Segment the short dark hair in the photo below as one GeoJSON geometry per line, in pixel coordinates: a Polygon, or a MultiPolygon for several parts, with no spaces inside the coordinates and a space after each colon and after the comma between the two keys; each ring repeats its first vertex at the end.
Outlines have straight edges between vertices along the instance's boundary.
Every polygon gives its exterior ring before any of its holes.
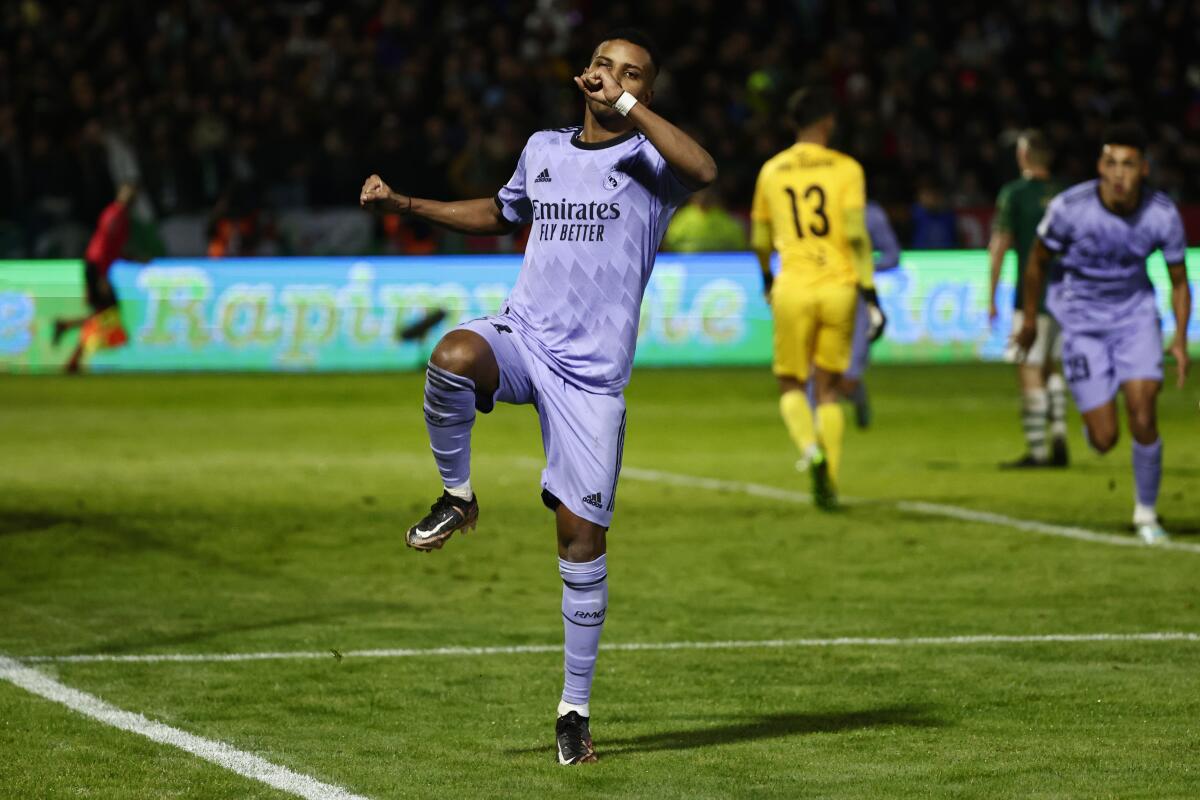
{"type": "Polygon", "coordinates": [[[1038,166],[1047,167],[1051,162],[1053,153],[1047,138],[1040,130],[1031,128],[1022,131],[1017,139],[1024,142],[1026,150],[1026,155],[1030,162],[1038,166]]]}
{"type": "Polygon", "coordinates": [[[607,41],[622,40],[643,48],[648,53],[656,75],[662,72],[663,63],[661,53],[655,40],[643,30],[635,27],[620,27],[610,31],[598,40],[594,47],[598,48],[600,44],[607,41]]]}
{"type": "Polygon", "coordinates": [[[834,94],[830,87],[822,85],[816,85],[802,88],[797,90],[789,97],[786,109],[789,120],[798,129],[803,129],[824,118],[836,112],[837,106],[834,94]]]}
{"type": "Polygon", "coordinates": [[[1144,128],[1135,121],[1124,121],[1111,124],[1103,131],[1102,146],[1116,145],[1132,147],[1144,155],[1147,146],[1148,138],[1144,128]]]}

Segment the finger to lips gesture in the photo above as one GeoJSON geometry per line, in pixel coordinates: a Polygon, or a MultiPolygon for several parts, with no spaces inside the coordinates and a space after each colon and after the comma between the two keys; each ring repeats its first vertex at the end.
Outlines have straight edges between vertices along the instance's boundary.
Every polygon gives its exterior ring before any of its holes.
{"type": "Polygon", "coordinates": [[[590,68],[580,75],[574,78],[575,83],[586,96],[592,99],[611,105],[618,99],[624,91],[621,86],[607,66],[590,68]]]}

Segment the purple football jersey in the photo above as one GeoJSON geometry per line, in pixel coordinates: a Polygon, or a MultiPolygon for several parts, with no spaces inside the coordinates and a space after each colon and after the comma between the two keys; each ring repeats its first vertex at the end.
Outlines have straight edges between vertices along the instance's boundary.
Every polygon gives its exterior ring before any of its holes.
{"type": "Polygon", "coordinates": [[[1037,230],[1038,236],[1048,249],[1061,255],[1058,271],[1048,291],[1047,306],[1065,328],[1102,329],[1121,323],[1138,314],[1155,313],[1154,291],[1147,272],[1146,258],[1160,248],[1168,264],[1182,264],[1185,258],[1186,240],[1181,218],[1176,207],[1163,192],[1145,190],[1140,204],[1129,216],[1120,216],[1104,206],[1100,200],[1098,180],[1091,180],[1067,189],[1052,200],[1037,230]]]}
{"type": "Polygon", "coordinates": [[[869,200],[866,205],[865,217],[868,234],[875,253],[875,272],[881,272],[891,270],[899,265],[901,251],[897,238],[884,209],[875,201],[869,200]]]}
{"type": "Polygon", "coordinates": [[[532,224],[521,271],[507,302],[505,313],[519,321],[536,344],[535,354],[565,379],[591,392],[617,393],[628,383],[637,339],[642,299],[660,244],[673,212],[690,193],[643,134],[634,131],[600,144],[579,142],[580,127],[536,132],[526,144],[512,179],[497,193],[496,202],[505,218],[514,224],[532,224]]]}

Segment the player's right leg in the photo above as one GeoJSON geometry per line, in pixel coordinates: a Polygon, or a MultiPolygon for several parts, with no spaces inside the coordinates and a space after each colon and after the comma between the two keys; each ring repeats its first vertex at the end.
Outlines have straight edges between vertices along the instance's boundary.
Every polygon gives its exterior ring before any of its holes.
{"type": "Polygon", "coordinates": [[[1043,367],[1041,363],[1024,363],[1017,367],[1019,383],[1021,391],[1021,417],[1022,429],[1026,444],[1026,452],[1020,458],[1000,464],[1002,468],[1013,469],[1046,467],[1050,465],[1050,447],[1047,437],[1047,424],[1049,408],[1049,400],[1043,377],[1043,367]]]}
{"type": "Polygon", "coordinates": [[[1047,395],[1049,403],[1049,429],[1051,445],[1050,465],[1054,467],[1066,467],[1070,464],[1066,438],[1067,434],[1066,416],[1067,400],[1067,386],[1062,369],[1063,334],[1060,325],[1052,316],[1048,316],[1048,337],[1044,376],[1047,395]]]}
{"type": "Polygon", "coordinates": [[[1118,387],[1114,377],[1112,356],[1107,342],[1103,336],[1063,331],[1063,366],[1066,380],[1082,417],[1086,439],[1090,447],[1101,455],[1112,449],[1118,440],[1117,410],[1115,400],[1118,387]]]}
{"type": "MultiPolygon", "coordinates": [[[[91,313],[83,316],[70,318],[57,318],[54,323],[52,338],[52,345],[57,346],[67,331],[77,328],[81,328],[97,314],[116,304],[116,296],[111,284],[92,263],[85,261],[84,275],[85,299],[91,313]]],[[[79,372],[85,352],[85,343],[81,340],[74,349],[65,367],[70,374],[79,372]]]]}
{"type": "MultiPolygon", "coordinates": [[[[1022,427],[1026,443],[1026,453],[1018,459],[1000,464],[1001,468],[1010,469],[1034,468],[1050,466],[1050,445],[1047,439],[1047,425],[1050,402],[1045,383],[1045,366],[1049,360],[1049,315],[1039,314],[1037,322],[1037,335],[1023,361],[1017,368],[1022,397],[1021,410],[1022,427]]],[[[1023,311],[1015,310],[1013,318],[1014,331],[1018,331],[1023,323],[1023,311]]]]}
{"type": "MultiPolygon", "coordinates": [[[[1077,335],[1065,332],[1063,363],[1066,379],[1081,413],[1089,447],[1102,454],[1113,450],[1119,439],[1118,414],[1115,399],[1118,377],[1124,369],[1136,374],[1144,371],[1146,362],[1160,365],[1157,342],[1126,359],[1131,363],[1123,364],[1113,357],[1112,344],[1108,337],[1077,335]]],[[[1156,399],[1161,377],[1161,373],[1146,378],[1134,377],[1120,383],[1126,398],[1133,442],[1133,466],[1137,492],[1133,524],[1142,540],[1152,544],[1167,539],[1159,524],[1155,508],[1161,471],[1161,444],[1156,425],[1156,399]]]]}
{"type": "Polygon", "coordinates": [[[1092,450],[1103,454],[1117,445],[1117,409],[1115,400],[1118,387],[1110,343],[1104,334],[1094,335],[1090,332],[1063,330],[1062,343],[1062,368],[1077,408],[1084,419],[1084,436],[1092,450]]]}
{"type": "Polygon", "coordinates": [[[840,468],[845,426],[845,416],[839,401],[838,387],[843,374],[852,364],[852,346],[858,297],[857,287],[853,285],[825,285],[816,291],[819,318],[813,349],[813,359],[817,398],[816,417],[817,437],[827,460],[825,482],[821,481],[822,476],[814,475],[814,494],[819,506],[825,508],[836,507],[836,489],[840,476],[840,468]]]}
{"type": "Polygon", "coordinates": [[[810,462],[810,472],[812,479],[814,503],[823,510],[832,510],[837,508],[837,480],[839,475],[844,429],[844,419],[838,389],[840,375],[817,367],[813,371],[814,391],[817,399],[816,412],[816,425],[821,457],[810,462]]]}
{"type": "Polygon", "coordinates": [[[1101,405],[1090,409],[1081,414],[1085,430],[1085,437],[1090,447],[1099,454],[1105,454],[1114,448],[1119,439],[1118,416],[1115,399],[1111,399],[1101,405]]]}
{"type": "Polygon", "coordinates": [[[431,446],[445,489],[427,516],[407,531],[406,544],[419,550],[438,549],[455,531],[473,527],[478,517],[478,503],[470,484],[470,452],[471,432],[477,411],[488,414],[497,402],[520,404],[532,402],[535,396],[529,369],[530,356],[519,327],[513,319],[501,314],[468,321],[444,336],[431,355],[426,375],[424,410],[431,446]]]}
{"type": "Polygon", "coordinates": [[[479,396],[493,397],[499,385],[499,367],[492,349],[484,337],[468,329],[459,328],[447,333],[434,349],[427,366],[423,407],[431,448],[444,484],[444,492],[433,504],[429,513],[406,532],[406,545],[424,551],[439,549],[454,532],[475,527],[478,517],[478,503],[470,484],[470,442],[479,396]]]}
{"type": "Polygon", "coordinates": [[[772,312],[774,320],[772,370],[778,381],[780,396],[779,404],[780,414],[790,437],[800,454],[800,466],[806,470],[814,460],[822,457],[817,442],[813,411],[805,386],[811,375],[811,356],[815,341],[817,317],[810,293],[793,289],[784,275],[777,280],[772,296],[772,312]]]}

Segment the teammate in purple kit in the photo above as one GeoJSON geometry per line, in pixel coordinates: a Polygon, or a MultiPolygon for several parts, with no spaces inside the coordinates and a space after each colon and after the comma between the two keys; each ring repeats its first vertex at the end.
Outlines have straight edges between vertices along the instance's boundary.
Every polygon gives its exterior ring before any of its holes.
{"type": "Polygon", "coordinates": [[[1176,329],[1169,351],[1176,361],[1178,386],[1183,387],[1188,367],[1187,332],[1191,302],[1185,263],[1185,234],[1178,210],[1165,194],[1142,186],[1148,171],[1144,132],[1135,124],[1121,124],[1106,130],[1098,165],[1099,179],[1078,184],[1053,198],[1040,224],[1028,263],[1024,297],[1024,322],[1015,343],[1026,351],[1036,338],[1036,314],[1046,266],[1053,254],[1060,254],[1060,272],[1048,287],[1047,306],[1064,330],[1063,361],[1065,376],[1081,412],[1090,445],[1102,454],[1112,449],[1119,437],[1115,396],[1118,389],[1124,394],[1130,431],[1136,493],[1133,523],[1141,539],[1151,545],[1168,539],[1157,518],[1156,505],[1162,470],[1162,444],[1157,427],[1156,402],[1163,378],[1161,326],[1153,288],[1147,274],[1146,257],[1161,248],[1169,272],[1176,329]]]}
{"type": "Polygon", "coordinates": [[[470,437],[477,410],[487,414],[497,401],[533,405],[538,412],[547,464],[542,474],[542,501],[556,514],[565,639],[565,684],[556,725],[557,758],[561,765],[596,761],[589,728],[589,700],[600,636],[607,609],[606,534],[612,517],[625,433],[624,387],[630,378],[643,294],[671,215],[690,193],[713,182],[718,171],[712,157],[694,140],[650,109],[655,79],[662,67],[656,47],[643,32],[622,28],[597,45],[588,67],[574,79],[585,99],[583,126],[537,132],[528,140],[512,178],[493,198],[444,203],[396,194],[375,174],[365,181],[360,200],[365,207],[410,214],[451,229],[474,234],[496,234],[529,222],[532,226],[520,275],[500,314],[467,322],[442,337],[428,363],[424,407],[431,445],[445,488],[428,515],[407,530],[406,544],[420,550],[439,549],[454,532],[475,526],[480,509],[470,484],[470,437]]]}

